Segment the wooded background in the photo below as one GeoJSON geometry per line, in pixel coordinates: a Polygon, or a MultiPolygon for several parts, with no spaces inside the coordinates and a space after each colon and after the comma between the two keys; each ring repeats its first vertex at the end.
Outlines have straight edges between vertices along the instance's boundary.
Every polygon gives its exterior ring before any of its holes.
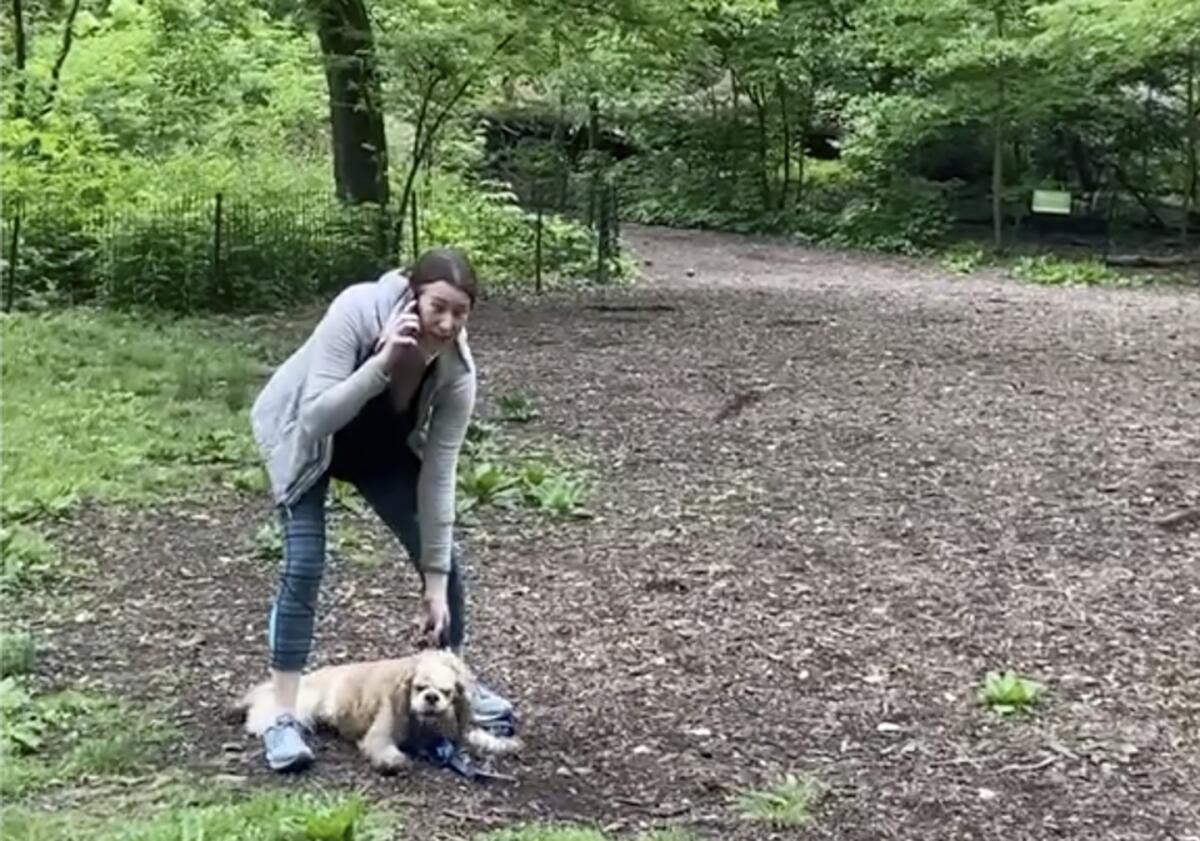
{"type": "Polygon", "coordinates": [[[470,249],[491,285],[619,279],[631,271],[615,232],[619,220],[790,234],[817,241],[909,252],[940,247],[962,236],[982,238],[998,249],[1047,232],[1104,247],[1125,239],[1159,251],[1185,250],[1196,235],[1200,130],[1200,4],[1190,0],[689,0],[310,0],[10,0],[5,5],[0,180],[6,305],[99,299],[183,309],[264,307],[343,285],[406,258],[425,244],[451,241],[470,249]],[[1072,213],[1064,217],[1030,216],[1033,190],[1067,191],[1072,213]]]}

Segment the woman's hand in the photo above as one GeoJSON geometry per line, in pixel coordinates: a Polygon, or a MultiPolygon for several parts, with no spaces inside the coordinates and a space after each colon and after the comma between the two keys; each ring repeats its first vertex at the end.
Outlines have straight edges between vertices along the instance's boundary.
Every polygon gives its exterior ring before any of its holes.
{"type": "Polygon", "coordinates": [[[417,313],[417,303],[415,299],[402,309],[393,313],[376,343],[375,351],[384,355],[385,364],[390,369],[394,368],[406,355],[410,354],[418,347],[421,330],[419,317],[417,313]]]}
{"type": "Polygon", "coordinates": [[[449,627],[450,621],[447,594],[447,575],[443,573],[425,573],[425,587],[422,599],[421,615],[418,620],[423,645],[435,648],[440,647],[443,635],[449,627]]]}

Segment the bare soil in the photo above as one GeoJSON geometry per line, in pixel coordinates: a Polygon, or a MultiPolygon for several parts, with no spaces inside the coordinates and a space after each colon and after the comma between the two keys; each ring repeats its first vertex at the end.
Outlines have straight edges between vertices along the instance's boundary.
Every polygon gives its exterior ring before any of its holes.
{"type": "MultiPolygon", "coordinates": [[[[1200,839],[1200,520],[1177,515],[1200,507],[1200,294],[1182,289],[1128,290],[1037,288],[986,273],[954,278],[930,263],[809,249],[767,239],[630,227],[625,232],[648,277],[637,290],[486,303],[471,327],[486,396],[517,387],[534,395],[542,416],[504,434],[581,452],[596,468],[591,520],[554,521],[495,511],[461,535],[474,572],[470,659],[488,682],[517,701],[527,753],[500,766],[517,781],[480,784],[425,766],[404,779],[377,778],[344,746],[322,741],[318,765],[301,781],[271,778],[255,745],[220,717],[221,703],[265,672],[267,610],[277,569],[247,549],[269,512],[265,498],[242,496],[150,510],[83,509],[60,533],[72,556],[98,564],[96,576],[74,586],[69,605],[30,617],[51,645],[44,668],[64,682],[97,681],[168,709],[183,728],[192,764],[255,785],[351,786],[410,803],[410,837],[456,838],[513,820],[584,820],[620,833],[679,823],[705,838],[767,838],[769,831],[739,820],[730,799],[741,787],[762,787],[787,770],[818,777],[827,787],[811,826],[778,837],[849,839],[1200,839]],[[991,668],[1013,668],[1046,682],[1049,692],[1036,715],[999,718],[980,708],[975,692],[991,668]]],[[[372,567],[338,556],[328,570],[315,663],[390,655],[407,646],[417,580],[404,561],[372,567]]]]}

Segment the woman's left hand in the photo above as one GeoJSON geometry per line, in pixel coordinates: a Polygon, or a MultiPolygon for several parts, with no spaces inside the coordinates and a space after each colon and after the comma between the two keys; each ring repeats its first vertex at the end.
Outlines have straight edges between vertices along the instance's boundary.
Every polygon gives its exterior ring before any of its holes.
{"type": "Polygon", "coordinates": [[[440,647],[444,633],[449,625],[449,612],[446,596],[427,595],[422,598],[422,614],[420,620],[421,634],[424,645],[433,648],[440,647]]]}

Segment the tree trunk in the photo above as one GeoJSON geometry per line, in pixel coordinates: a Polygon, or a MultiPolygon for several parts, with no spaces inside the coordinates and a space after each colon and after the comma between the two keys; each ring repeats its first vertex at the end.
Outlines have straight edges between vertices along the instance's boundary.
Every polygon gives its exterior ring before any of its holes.
{"type": "Polygon", "coordinates": [[[591,159],[590,164],[591,172],[589,190],[587,224],[594,229],[597,225],[598,201],[598,194],[600,178],[600,167],[598,153],[599,127],[599,106],[597,97],[593,94],[589,99],[588,147],[591,159]]]}
{"type": "Polygon", "coordinates": [[[740,161],[740,148],[741,144],[739,115],[740,111],[740,92],[737,74],[731,63],[726,60],[726,64],[729,68],[731,91],[731,111],[725,135],[724,168],[728,172],[727,188],[723,190],[722,207],[726,209],[736,204],[737,192],[741,174],[740,161]]]}
{"type": "Polygon", "coordinates": [[[776,72],[776,91],[779,102],[782,128],[783,160],[784,177],[780,195],[778,199],[778,209],[783,210],[789,209],[791,190],[792,130],[792,124],[789,114],[787,89],[781,74],[776,72]]]}
{"type": "Polygon", "coordinates": [[[1200,164],[1198,164],[1197,135],[1200,124],[1200,111],[1197,107],[1196,96],[1197,46],[1194,42],[1189,51],[1189,58],[1186,93],[1188,178],[1184,196],[1181,229],[1182,246],[1186,248],[1188,243],[1190,215],[1197,199],[1198,180],[1200,164]]]}
{"type": "Polygon", "coordinates": [[[770,176],[768,169],[769,158],[768,153],[768,138],[766,120],[766,106],[764,93],[758,85],[749,85],[746,93],[756,109],[758,128],[758,151],[762,198],[762,206],[764,211],[769,211],[772,205],[771,197],[770,176]]]}
{"type": "Polygon", "coordinates": [[[27,85],[26,77],[27,55],[27,38],[24,26],[24,20],[22,0],[12,0],[12,5],[14,44],[14,69],[17,75],[14,86],[14,96],[11,113],[14,119],[18,119],[24,116],[25,100],[27,85]]]}
{"type": "MultiPolygon", "coordinates": [[[[1003,165],[1004,137],[1003,114],[1005,102],[1004,68],[1000,67],[997,76],[997,99],[993,122],[993,161],[992,184],[992,207],[994,242],[994,247],[997,252],[1003,250],[1003,196],[1004,180],[1003,165]]],[[[1004,38],[1004,19],[1002,7],[997,6],[995,10],[996,24],[996,34],[998,38],[1004,38]]]]}
{"type": "Polygon", "coordinates": [[[383,117],[382,96],[370,20],[363,0],[314,0],[319,39],[324,59],[330,102],[334,172],[338,195],[343,201],[353,204],[370,202],[386,204],[389,197],[387,148],[383,117]]]}

